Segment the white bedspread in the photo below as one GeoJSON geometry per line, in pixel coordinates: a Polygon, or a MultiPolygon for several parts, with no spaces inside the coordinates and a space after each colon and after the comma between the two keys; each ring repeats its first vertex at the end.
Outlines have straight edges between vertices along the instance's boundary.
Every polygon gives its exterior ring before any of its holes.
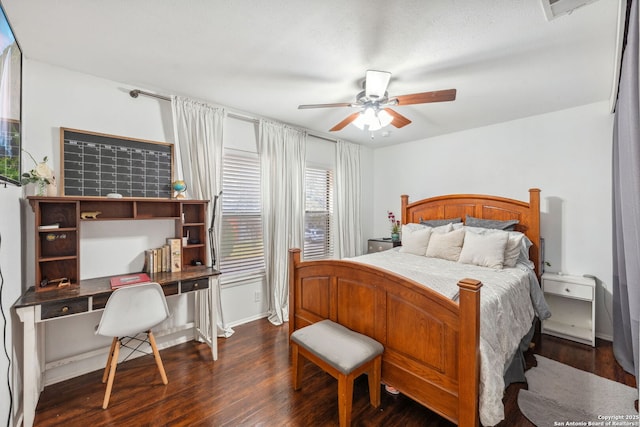
{"type": "Polygon", "coordinates": [[[457,282],[465,277],[482,281],[481,296],[480,356],[480,420],[484,426],[492,426],[504,419],[503,392],[505,386],[503,376],[506,366],[515,352],[522,338],[531,327],[535,312],[530,295],[530,279],[527,269],[523,266],[498,270],[439,259],[398,252],[398,248],[361,256],[348,260],[373,265],[397,273],[423,284],[452,299],[457,299],[458,291],[457,282]]]}

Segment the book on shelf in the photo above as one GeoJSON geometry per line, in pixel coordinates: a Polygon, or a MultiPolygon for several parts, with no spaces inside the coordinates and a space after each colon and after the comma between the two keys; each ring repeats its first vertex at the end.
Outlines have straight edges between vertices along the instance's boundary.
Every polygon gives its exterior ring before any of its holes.
{"type": "Polygon", "coordinates": [[[56,229],[60,228],[60,223],[54,223],[50,224],[44,224],[39,226],[39,230],[47,230],[56,229]]]}
{"type": "Polygon", "coordinates": [[[111,289],[116,289],[123,286],[151,282],[150,277],[145,273],[134,273],[136,274],[123,275],[110,278],[110,283],[111,289]]]}
{"type": "Polygon", "coordinates": [[[154,269],[155,269],[154,263],[153,250],[150,249],[145,251],[145,264],[144,271],[149,274],[154,273],[154,269]]]}
{"type": "Polygon", "coordinates": [[[143,271],[150,274],[161,272],[177,272],[181,271],[181,239],[177,238],[167,238],[166,243],[161,247],[145,250],[143,271]]]}
{"type": "Polygon", "coordinates": [[[156,273],[159,271],[158,266],[160,262],[160,261],[158,258],[158,248],[154,248],[156,249],[151,249],[151,250],[153,254],[153,268],[152,272],[155,273],[156,273]]]}
{"type": "Polygon", "coordinates": [[[162,248],[163,260],[163,271],[166,272],[170,272],[170,248],[168,244],[164,244],[162,248]]]}
{"type": "Polygon", "coordinates": [[[169,246],[170,267],[169,272],[177,272],[181,271],[181,238],[168,238],[167,243],[169,246]]]}

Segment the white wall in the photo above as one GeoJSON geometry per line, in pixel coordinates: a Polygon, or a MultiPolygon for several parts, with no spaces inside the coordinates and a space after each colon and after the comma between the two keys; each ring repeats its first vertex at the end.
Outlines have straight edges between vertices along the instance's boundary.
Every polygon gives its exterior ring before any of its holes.
{"type": "MultiPolygon", "coordinates": [[[[21,263],[22,239],[21,240],[20,203],[21,188],[15,186],[0,184],[0,251],[1,295],[2,310],[6,319],[6,326],[0,317],[0,330],[6,330],[7,335],[3,338],[4,346],[0,351],[0,420],[7,420],[10,412],[9,405],[10,401],[7,376],[9,363],[5,355],[5,348],[12,360],[16,358],[12,354],[12,343],[17,333],[15,329],[18,322],[17,318],[10,308],[20,295],[22,278],[21,263]]],[[[11,384],[13,389],[17,387],[18,379],[11,376],[11,384]]],[[[13,414],[16,409],[14,400],[13,414]]]]}
{"type": "Polygon", "coordinates": [[[557,112],[375,150],[374,157],[375,178],[374,215],[375,236],[389,235],[386,211],[400,212],[400,194],[409,194],[410,201],[443,194],[458,193],[492,194],[528,201],[528,188],[541,188],[541,233],[546,243],[546,260],[552,264],[547,270],[579,275],[592,274],[598,278],[596,330],[599,336],[612,339],[611,310],[612,257],[611,216],[611,157],[613,116],[608,112],[608,101],[557,112]]]}

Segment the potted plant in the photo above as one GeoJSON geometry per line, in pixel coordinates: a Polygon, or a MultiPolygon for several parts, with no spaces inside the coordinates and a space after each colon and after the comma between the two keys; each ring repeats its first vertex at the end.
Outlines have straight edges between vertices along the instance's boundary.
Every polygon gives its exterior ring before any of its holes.
{"type": "Polygon", "coordinates": [[[48,190],[50,185],[55,185],[55,178],[52,170],[47,163],[48,159],[46,155],[41,162],[37,162],[31,154],[25,150],[22,150],[27,153],[36,166],[28,172],[23,173],[22,176],[21,183],[24,185],[32,183],[35,184],[35,196],[43,196],[48,195],[48,190]]]}
{"type": "Polygon", "coordinates": [[[392,211],[388,211],[388,218],[391,224],[391,237],[394,242],[400,241],[400,235],[401,225],[399,220],[396,220],[395,216],[392,211]]]}

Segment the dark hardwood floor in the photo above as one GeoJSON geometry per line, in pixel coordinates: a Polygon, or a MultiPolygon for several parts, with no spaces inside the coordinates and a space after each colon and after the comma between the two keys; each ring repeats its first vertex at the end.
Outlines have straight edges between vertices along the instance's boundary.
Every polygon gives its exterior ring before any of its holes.
{"type": "MultiPolygon", "coordinates": [[[[318,426],[333,426],[338,424],[337,381],[310,363],[306,365],[302,389],[297,392],[292,391],[288,339],[288,324],[277,328],[264,319],[233,328],[237,332],[229,339],[219,339],[219,361],[211,362],[209,348],[204,344],[190,342],[162,350],[161,354],[169,381],[167,387],[162,384],[152,356],[146,356],[122,363],[118,366],[109,408],[101,410],[105,387],[101,382],[102,370],[46,387],[39,399],[35,421],[36,426],[318,426]]],[[[354,426],[451,426],[454,425],[402,395],[394,396],[382,392],[381,406],[376,410],[369,405],[366,377],[360,377],[355,384],[352,418],[354,426]]],[[[613,359],[611,343],[599,340],[596,348],[546,336],[535,336],[536,347],[526,355],[527,365],[533,364],[535,353],[634,387],[636,379],[622,370],[613,359]]],[[[533,426],[520,412],[517,405],[517,393],[525,384],[512,384],[505,392],[506,419],[499,426],[533,426]]]]}

